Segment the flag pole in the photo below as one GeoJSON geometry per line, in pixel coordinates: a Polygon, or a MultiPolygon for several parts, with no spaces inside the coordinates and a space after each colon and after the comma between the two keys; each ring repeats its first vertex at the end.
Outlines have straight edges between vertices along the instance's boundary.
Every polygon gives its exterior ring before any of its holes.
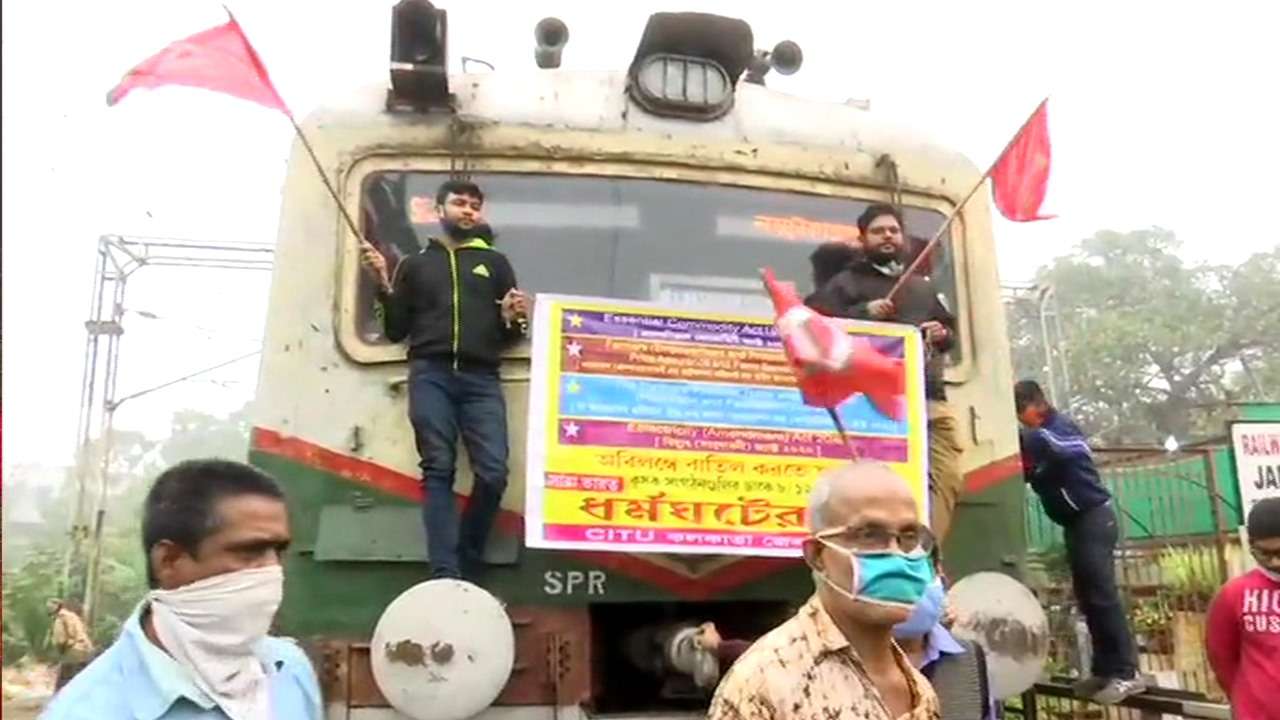
{"type": "Polygon", "coordinates": [[[286,114],[295,132],[315,167],[323,184],[338,208],[347,226],[362,246],[369,249],[377,249],[364,238],[355,221],[347,209],[329,178],[312,145],[292,113],[288,112],[286,114]]]}
{"type": "Polygon", "coordinates": [[[909,266],[904,270],[884,299],[892,300],[905,284],[908,278],[922,265],[939,243],[961,210],[986,182],[1009,150],[1036,116],[1047,103],[1048,97],[1045,97],[1027,117],[979,179],[958,204],[950,212],[943,223],[909,266]]]}
{"type": "Polygon", "coordinates": [[[377,250],[374,246],[365,239],[359,230],[357,224],[342,201],[309,140],[306,136],[294,115],[279,94],[254,46],[228,6],[223,3],[222,7],[235,27],[256,67],[262,81],[269,87],[278,103],[278,107],[288,118],[295,132],[296,137],[300,140],[319,175],[324,186],[340,211],[346,225],[364,248],[377,250]]]}
{"type": "Polygon", "coordinates": [[[842,441],[849,450],[851,454],[851,460],[855,461],[859,459],[859,454],[855,446],[849,437],[843,423],[834,407],[827,407],[826,409],[835,426],[842,441]]]}

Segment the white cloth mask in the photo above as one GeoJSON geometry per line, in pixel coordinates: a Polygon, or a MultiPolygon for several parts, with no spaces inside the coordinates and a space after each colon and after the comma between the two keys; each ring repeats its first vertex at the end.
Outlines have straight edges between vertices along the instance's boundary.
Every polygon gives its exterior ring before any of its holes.
{"type": "Polygon", "coordinates": [[[283,570],[278,564],[217,575],[171,590],[152,590],[147,596],[154,630],[164,648],[176,662],[190,672],[196,685],[213,699],[232,720],[262,720],[270,717],[270,697],[267,674],[254,651],[256,645],[267,633],[283,597],[283,570]]]}

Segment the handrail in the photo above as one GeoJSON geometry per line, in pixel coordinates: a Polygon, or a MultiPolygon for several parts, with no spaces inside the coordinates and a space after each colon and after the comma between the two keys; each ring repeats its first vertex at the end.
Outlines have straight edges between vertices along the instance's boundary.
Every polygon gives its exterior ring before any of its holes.
{"type": "MultiPolygon", "coordinates": [[[[1156,687],[1151,687],[1144,692],[1121,701],[1118,706],[1147,712],[1179,716],[1190,719],[1221,720],[1231,720],[1232,714],[1228,705],[1211,701],[1201,693],[1156,687]]],[[[1083,702],[1089,702],[1076,696],[1070,683],[1056,678],[1050,681],[1037,683],[1033,689],[1035,694],[1079,700],[1083,702]]]]}

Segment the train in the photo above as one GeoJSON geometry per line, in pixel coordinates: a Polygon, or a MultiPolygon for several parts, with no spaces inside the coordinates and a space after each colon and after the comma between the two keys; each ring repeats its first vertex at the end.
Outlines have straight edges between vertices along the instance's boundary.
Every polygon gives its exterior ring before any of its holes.
{"type": "MultiPolygon", "coordinates": [[[[360,265],[361,234],[390,254],[411,252],[436,229],[433,192],[445,178],[467,176],[486,190],[486,213],[526,292],[565,294],[769,315],[756,270],[765,265],[802,288],[809,284],[809,254],[817,243],[856,235],[854,219],[871,202],[901,206],[910,235],[931,236],[982,175],[964,155],[883,119],[862,104],[817,102],[770,89],[767,75],[798,71],[803,55],[793,42],[759,50],[745,21],[700,13],[659,13],[650,17],[630,67],[608,72],[576,72],[557,67],[569,28],[552,17],[536,27],[535,69],[473,73],[447,72],[447,14],[422,0],[405,0],[393,8],[390,83],[354,89],[303,118],[287,164],[249,460],[278,479],[287,493],[294,544],[286,560],[287,587],[276,629],[301,641],[317,664],[330,720],[452,719],[468,715],[507,720],[608,716],[683,717],[705,711],[708,689],[682,655],[692,627],[711,620],[725,636],[752,637],[774,625],[814,590],[809,570],[793,558],[539,550],[523,545],[526,440],[521,429],[529,410],[530,347],[519,342],[504,355],[500,369],[511,428],[510,484],[486,552],[485,589],[469,601],[465,589],[408,597],[429,577],[422,525],[418,459],[406,413],[407,356],[382,333],[373,284],[360,265]],[[416,682],[440,684],[440,701],[407,708],[376,670],[389,658],[409,665],[448,660],[453,649],[376,646],[373,631],[396,606],[476,638],[494,629],[468,623],[510,623],[496,632],[512,639],[505,678],[487,669],[421,675],[416,682]],[[489,598],[498,600],[502,614],[487,613],[489,598]]],[[[1024,492],[1011,396],[1012,372],[988,204],[980,197],[963,205],[927,269],[958,316],[959,338],[944,375],[960,428],[966,489],[944,551],[951,579],[986,570],[1019,577],[1025,562],[1024,492]]],[[[471,478],[464,460],[455,491],[465,500],[471,478]]]]}

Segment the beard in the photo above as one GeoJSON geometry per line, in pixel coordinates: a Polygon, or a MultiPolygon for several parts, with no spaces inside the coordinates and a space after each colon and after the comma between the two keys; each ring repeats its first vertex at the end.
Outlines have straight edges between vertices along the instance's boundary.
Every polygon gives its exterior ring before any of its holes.
{"type": "Polygon", "coordinates": [[[441,218],[440,224],[445,233],[452,239],[456,241],[463,241],[475,234],[475,226],[465,228],[451,220],[441,218]]]}
{"type": "Polygon", "coordinates": [[[878,246],[864,250],[865,256],[874,264],[885,264],[900,260],[901,253],[897,248],[890,246],[878,246]]]}

